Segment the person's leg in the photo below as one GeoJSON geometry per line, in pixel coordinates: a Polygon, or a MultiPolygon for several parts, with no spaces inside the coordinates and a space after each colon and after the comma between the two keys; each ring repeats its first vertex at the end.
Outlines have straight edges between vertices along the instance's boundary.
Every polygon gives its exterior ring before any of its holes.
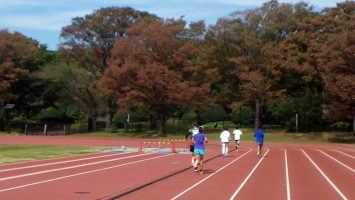
{"type": "Polygon", "coordinates": [[[256,146],[257,144],[257,150],[256,155],[259,156],[260,150],[260,145],[257,141],[256,146]]]}
{"type": "Polygon", "coordinates": [[[263,155],[262,154],[262,149],[263,143],[262,141],[259,145],[259,156],[263,155]]]}
{"type": "Polygon", "coordinates": [[[224,157],[225,153],[225,143],[223,142],[221,143],[222,147],[222,154],[224,157]]]}
{"type": "Polygon", "coordinates": [[[199,155],[195,155],[195,159],[194,168],[195,171],[198,171],[198,164],[200,164],[200,156],[199,155]]]}
{"type": "Polygon", "coordinates": [[[195,162],[195,157],[194,153],[192,153],[191,162],[192,167],[193,166],[195,162]]]}
{"type": "Polygon", "coordinates": [[[235,140],[236,145],[235,148],[237,151],[238,149],[238,140],[235,140]]]}
{"type": "Polygon", "coordinates": [[[203,174],[203,168],[204,162],[203,161],[204,155],[201,155],[200,158],[200,167],[201,165],[200,169],[200,173],[203,174]]]}
{"type": "Polygon", "coordinates": [[[225,145],[225,156],[229,155],[228,154],[228,142],[226,142],[225,145]]]}

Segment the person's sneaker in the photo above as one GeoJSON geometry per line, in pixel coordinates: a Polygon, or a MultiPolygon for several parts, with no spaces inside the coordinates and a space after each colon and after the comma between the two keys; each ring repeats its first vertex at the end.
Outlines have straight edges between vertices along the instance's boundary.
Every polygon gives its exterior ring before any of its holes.
{"type": "Polygon", "coordinates": [[[198,168],[197,167],[199,163],[196,161],[195,160],[194,166],[193,164],[194,168],[198,168]]]}
{"type": "Polygon", "coordinates": [[[194,167],[194,171],[197,172],[198,172],[198,171],[197,167],[194,167]]]}
{"type": "Polygon", "coordinates": [[[200,170],[200,174],[202,175],[203,174],[203,170],[200,170]]]}

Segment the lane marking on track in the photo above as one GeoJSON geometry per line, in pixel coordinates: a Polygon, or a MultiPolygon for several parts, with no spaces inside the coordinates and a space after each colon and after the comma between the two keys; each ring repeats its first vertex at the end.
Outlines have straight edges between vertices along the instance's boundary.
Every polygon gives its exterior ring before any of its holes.
{"type": "Polygon", "coordinates": [[[287,153],[286,149],[284,149],[285,161],[285,170],[286,178],[287,194],[287,200],[291,200],[290,189],[289,177],[288,168],[288,164],[287,153]]]}
{"type": "Polygon", "coordinates": [[[122,164],[104,168],[100,169],[83,172],[65,176],[61,177],[53,178],[55,179],[50,179],[38,182],[30,183],[31,184],[22,185],[10,188],[2,189],[1,188],[0,192],[4,192],[8,191],[22,188],[40,184],[45,183],[52,182],[58,180],[64,179],[81,175],[97,172],[111,169],[128,165],[142,162],[155,159],[172,155],[175,155],[173,154],[168,154],[170,155],[166,155],[154,157],[136,161],[134,161],[127,163],[122,164]]]}
{"type": "Polygon", "coordinates": [[[330,158],[332,159],[341,165],[348,169],[354,173],[355,173],[355,170],[343,163],[333,157],[326,153],[318,149],[318,151],[330,158]]]}
{"type": "Polygon", "coordinates": [[[335,151],[349,157],[355,159],[355,157],[351,155],[345,153],[338,150],[332,150],[335,151]]]}
{"type": "Polygon", "coordinates": [[[318,166],[310,157],[302,148],[301,150],[304,154],[315,167],[327,181],[333,188],[341,197],[342,199],[347,200],[347,198],[336,186],[326,175],[318,166]]]}
{"type": "Polygon", "coordinates": [[[237,158],[225,165],[221,168],[219,169],[215,172],[209,175],[200,181],[190,187],[177,195],[170,200],[174,200],[180,197],[184,194],[191,190],[206,180],[215,175],[224,169],[238,160],[243,157],[247,154],[251,152],[254,149],[250,148],[249,151],[248,151],[240,156],[240,157],[237,158]]]}
{"type": "Polygon", "coordinates": [[[239,187],[233,194],[230,199],[231,200],[233,200],[240,191],[244,186],[251,176],[262,161],[265,157],[269,151],[269,148],[266,153],[264,155],[259,161],[249,174],[239,187]]]}
{"type": "Polygon", "coordinates": [[[0,170],[0,172],[4,172],[17,170],[24,169],[40,167],[45,166],[61,164],[73,162],[80,161],[89,160],[98,158],[109,157],[121,155],[128,154],[128,151],[127,153],[113,154],[100,156],[85,158],[70,160],[58,162],[48,163],[44,164],[34,165],[22,167],[8,169],[0,170]]]}
{"type": "Polygon", "coordinates": [[[120,160],[130,158],[142,156],[147,155],[145,154],[139,154],[137,155],[129,156],[112,159],[107,160],[103,161],[101,161],[89,163],[78,165],[76,165],[68,167],[53,169],[50,170],[40,171],[32,173],[24,174],[13,176],[8,177],[0,178],[0,182],[3,181],[19,178],[30,176],[47,173],[53,172],[60,171],[64,170],[77,168],[87,166],[104,163],[120,160]]]}

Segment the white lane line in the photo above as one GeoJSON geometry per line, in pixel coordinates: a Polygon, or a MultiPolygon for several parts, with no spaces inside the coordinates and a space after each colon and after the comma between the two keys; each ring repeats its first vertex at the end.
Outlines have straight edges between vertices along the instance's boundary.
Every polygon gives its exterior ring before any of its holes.
{"type": "Polygon", "coordinates": [[[24,169],[40,167],[45,166],[61,164],[73,162],[80,161],[89,160],[98,158],[109,157],[121,155],[126,154],[128,153],[121,153],[119,154],[113,154],[100,156],[85,158],[70,160],[58,162],[49,163],[36,165],[26,166],[22,167],[12,168],[8,169],[0,170],[0,172],[4,172],[17,170],[24,169]]]}
{"type": "Polygon", "coordinates": [[[247,154],[249,153],[254,149],[250,148],[250,150],[239,157],[237,158],[225,165],[221,168],[215,172],[211,174],[195,184],[190,187],[177,195],[170,200],[174,200],[180,197],[184,194],[191,190],[206,180],[215,175],[224,169],[238,160],[243,157],[247,154]]]}
{"type": "Polygon", "coordinates": [[[13,165],[30,164],[36,162],[38,162],[49,161],[62,159],[76,157],[81,157],[94,155],[99,154],[103,154],[108,152],[97,152],[95,153],[84,154],[68,156],[52,158],[36,160],[26,161],[14,163],[5,164],[1,164],[0,166],[1,168],[4,167],[9,167],[13,165]]]}
{"type": "Polygon", "coordinates": [[[341,197],[342,199],[347,200],[347,196],[346,198],[345,196],[336,186],[326,175],[317,165],[310,157],[302,148],[301,150],[304,154],[310,161],[321,174],[335,190],[341,197]]]}
{"type": "Polygon", "coordinates": [[[159,156],[136,161],[131,162],[113,166],[100,169],[83,172],[65,176],[47,180],[42,181],[38,182],[30,183],[31,184],[22,185],[10,188],[2,189],[1,188],[0,192],[3,192],[17,189],[27,187],[44,183],[52,182],[54,181],[63,179],[77,176],[92,173],[107,170],[111,169],[128,165],[138,163],[145,161],[151,160],[167,156],[173,155],[175,154],[169,154],[167,155],[159,156]]]}
{"type": "Polygon", "coordinates": [[[291,200],[290,189],[289,177],[288,168],[288,164],[287,153],[286,149],[284,150],[285,156],[285,163],[286,177],[287,193],[287,200],[291,200]]]}
{"type": "Polygon", "coordinates": [[[345,167],[354,173],[355,173],[355,170],[343,163],[333,157],[326,153],[320,150],[317,150],[328,157],[332,159],[341,165],[345,167]]]}
{"type": "Polygon", "coordinates": [[[351,155],[345,153],[338,150],[332,150],[335,151],[349,157],[355,159],[355,157],[351,155]]]}
{"type": "Polygon", "coordinates": [[[50,170],[41,171],[32,173],[24,174],[13,176],[8,177],[0,178],[0,182],[12,179],[20,178],[30,176],[47,173],[52,172],[60,171],[70,169],[76,168],[93,165],[98,164],[115,161],[130,158],[137,157],[147,155],[145,154],[140,154],[136,155],[130,156],[106,160],[105,161],[101,161],[89,163],[78,165],[68,167],[52,169],[50,170]]]}
{"type": "Polygon", "coordinates": [[[251,176],[262,161],[265,157],[269,151],[269,148],[266,153],[264,155],[259,161],[249,174],[239,187],[230,198],[230,200],[233,200],[244,186],[251,176]]]}

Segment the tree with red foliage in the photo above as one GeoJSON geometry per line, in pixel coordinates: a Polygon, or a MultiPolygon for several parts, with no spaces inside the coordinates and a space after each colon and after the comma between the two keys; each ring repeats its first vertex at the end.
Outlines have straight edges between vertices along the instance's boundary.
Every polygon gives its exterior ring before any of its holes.
{"type": "Polygon", "coordinates": [[[169,20],[165,22],[150,18],[146,18],[139,21],[128,30],[127,37],[119,39],[115,44],[112,54],[110,67],[105,72],[100,84],[107,95],[112,95],[116,97],[116,102],[123,108],[127,108],[144,104],[150,106],[153,111],[159,116],[160,124],[159,134],[166,137],[166,122],[169,112],[185,106],[202,103],[206,98],[206,94],[208,91],[208,85],[203,85],[195,86],[182,77],[190,70],[191,60],[196,52],[193,47],[189,42],[183,40],[184,24],[179,21],[169,20]]]}
{"type": "Polygon", "coordinates": [[[0,100],[9,99],[11,98],[12,94],[9,93],[8,90],[12,85],[20,76],[28,74],[28,69],[27,71],[25,67],[26,63],[35,58],[35,57],[39,52],[38,46],[38,42],[28,38],[19,33],[11,33],[5,30],[1,30],[0,33],[0,100]]]}

